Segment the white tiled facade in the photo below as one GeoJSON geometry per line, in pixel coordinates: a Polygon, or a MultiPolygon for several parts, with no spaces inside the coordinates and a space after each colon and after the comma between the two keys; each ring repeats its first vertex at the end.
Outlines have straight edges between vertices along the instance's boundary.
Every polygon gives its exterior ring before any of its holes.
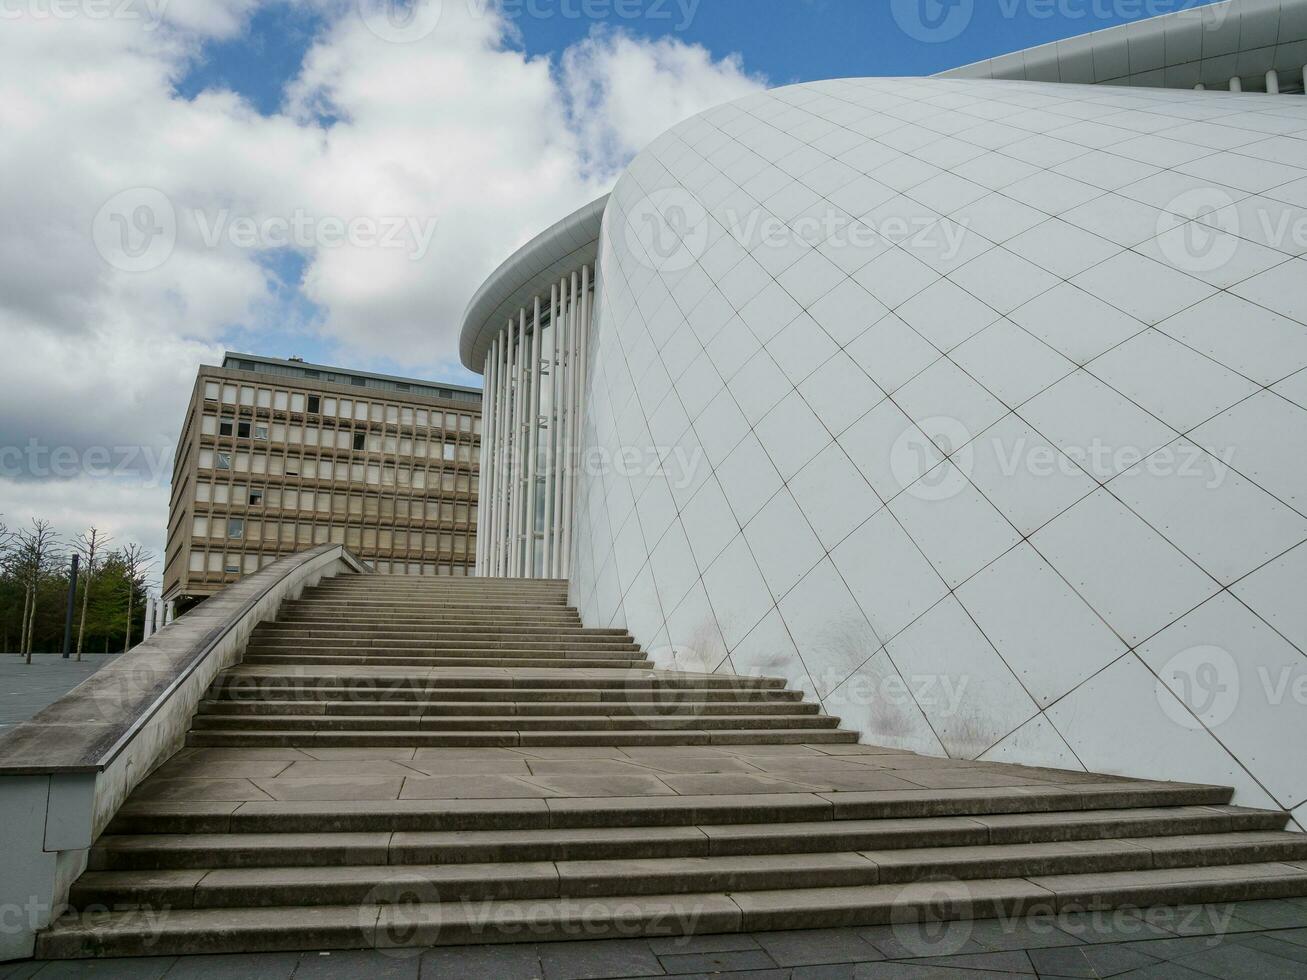
{"type": "Polygon", "coordinates": [[[786,676],[872,742],[936,754],[1232,784],[1242,804],[1288,808],[1307,819],[1307,307],[1307,102],[1302,97],[953,79],[858,79],[805,84],[757,95],[682,123],[640,154],[616,187],[603,220],[585,389],[571,584],[588,626],[625,625],[663,666],[786,676]]]}

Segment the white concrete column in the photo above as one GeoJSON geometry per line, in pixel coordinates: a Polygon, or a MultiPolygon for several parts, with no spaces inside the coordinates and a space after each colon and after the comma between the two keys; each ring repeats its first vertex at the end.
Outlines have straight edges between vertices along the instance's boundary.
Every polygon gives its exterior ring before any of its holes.
{"type": "Polygon", "coordinates": [[[506,537],[504,527],[505,497],[508,474],[506,470],[507,456],[505,447],[509,381],[508,370],[508,347],[506,334],[501,333],[497,339],[498,350],[497,361],[497,415],[495,457],[495,465],[500,474],[497,480],[494,508],[495,527],[493,540],[495,552],[492,561],[493,575],[497,577],[504,575],[504,541],[506,537]]]}
{"type": "Polygon", "coordinates": [[[554,531],[557,502],[554,494],[558,435],[555,419],[557,407],[557,365],[559,345],[561,309],[558,284],[551,285],[550,305],[550,315],[549,376],[548,381],[549,399],[548,410],[544,413],[547,430],[547,450],[545,455],[544,490],[544,578],[553,577],[556,542],[554,531]]]}
{"type": "Polygon", "coordinates": [[[570,287],[569,334],[567,348],[566,394],[564,400],[566,415],[563,425],[565,448],[563,466],[562,521],[560,566],[559,573],[563,579],[569,575],[570,564],[575,458],[575,433],[577,382],[577,354],[581,311],[579,273],[575,271],[571,275],[570,287]]]}
{"type": "Polygon", "coordinates": [[[154,622],[153,617],[155,600],[153,596],[147,594],[145,606],[145,613],[143,626],[142,641],[149,639],[153,633],[154,622]]]}
{"type": "Polygon", "coordinates": [[[1237,76],[1230,78],[1229,85],[1229,91],[1236,93],[1242,92],[1242,85],[1241,78],[1237,76]]]}
{"type": "Polygon", "coordinates": [[[170,600],[166,606],[163,625],[165,626],[171,624],[175,618],[176,612],[176,604],[175,600],[170,600]]]}
{"type": "Polygon", "coordinates": [[[524,547],[523,535],[525,515],[524,485],[526,461],[525,445],[527,413],[531,369],[529,363],[529,344],[527,334],[526,312],[524,308],[519,310],[517,337],[517,359],[512,467],[513,504],[512,525],[512,577],[522,577],[524,547]]]}
{"type": "Polygon", "coordinates": [[[563,542],[562,536],[564,499],[563,493],[566,446],[566,435],[564,425],[566,413],[566,365],[570,339],[569,332],[570,310],[567,280],[564,276],[559,285],[559,316],[556,331],[556,363],[553,389],[555,397],[552,421],[555,431],[555,448],[552,477],[554,506],[553,511],[553,555],[551,563],[550,577],[557,578],[561,575],[563,542]]]}
{"type": "Polygon", "coordinates": [[[493,419],[492,402],[492,353],[488,352],[483,364],[482,437],[480,446],[476,565],[477,577],[483,577],[487,574],[486,561],[488,535],[485,517],[486,512],[485,505],[490,498],[493,481],[492,467],[488,464],[490,441],[490,431],[493,419]]]}
{"type": "Polygon", "coordinates": [[[526,576],[534,578],[536,574],[536,530],[538,512],[536,488],[539,446],[542,339],[541,334],[541,306],[540,297],[536,296],[533,303],[531,347],[531,375],[528,399],[527,463],[526,468],[526,543],[525,552],[526,576]]]}
{"type": "Polygon", "coordinates": [[[1266,84],[1267,94],[1276,95],[1280,94],[1280,88],[1278,72],[1274,68],[1266,72],[1266,84]]]}
{"type": "Polygon", "coordinates": [[[499,477],[496,454],[497,450],[496,438],[498,389],[498,339],[492,342],[487,357],[487,381],[483,403],[487,412],[486,417],[483,421],[483,439],[485,446],[486,471],[483,475],[481,498],[479,502],[479,534],[485,537],[483,552],[484,564],[480,573],[485,576],[493,576],[493,555],[496,529],[494,520],[495,502],[499,477]]]}

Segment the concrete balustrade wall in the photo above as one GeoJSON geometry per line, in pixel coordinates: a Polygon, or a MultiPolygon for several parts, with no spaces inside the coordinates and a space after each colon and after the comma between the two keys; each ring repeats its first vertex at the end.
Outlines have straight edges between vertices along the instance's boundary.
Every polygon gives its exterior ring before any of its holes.
{"type": "Polygon", "coordinates": [[[343,545],[325,545],[281,559],[222,591],[138,645],[31,719],[0,737],[0,827],[5,828],[4,875],[0,877],[0,961],[31,956],[36,933],[61,913],[71,883],[85,870],[88,850],[135,787],[182,747],[197,706],[219,672],[237,663],[255,626],[276,616],[281,604],[324,579],[342,573],[370,573],[343,545]]]}

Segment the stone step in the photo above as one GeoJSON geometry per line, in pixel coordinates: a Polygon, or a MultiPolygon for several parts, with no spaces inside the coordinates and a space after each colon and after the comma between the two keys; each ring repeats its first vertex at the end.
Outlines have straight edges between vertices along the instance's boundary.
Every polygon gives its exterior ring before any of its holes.
{"type": "Polygon", "coordinates": [[[343,638],[381,640],[391,639],[404,640],[415,634],[452,642],[501,640],[506,639],[553,640],[569,643],[634,643],[627,630],[588,630],[581,626],[507,626],[500,623],[486,623],[476,626],[435,626],[425,622],[407,626],[402,623],[388,623],[381,627],[342,625],[330,626],[319,623],[266,623],[256,628],[253,635],[268,638],[343,638]]]}
{"type": "Polygon", "coordinates": [[[291,672],[260,666],[237,666],[220,675],[223,683],[229,685],[274,683],[292,686],[308,682],[321,683],[324,678],[334,683],[367,687],[399,684],[412,689],[470,688],[541,689],[576,688],[618,691],[636,689],[671,692],[708,689],[722,691],[786,691],[785,680],[780,678],[678,673],[639,668],[588,668],[583,674],[572,668],[563,668],[516,671],[512,673],[457,668],[439,668],[418,671],[384,669],[349,671],[309,664],[291,672]]]}
{"type": "Polygon", "coordinates": [[[541,634],[438,634],[425,636],[404,632],[371,633],[352,631],[330,632],[269,631],[253,635],[248,643],[251,648],[308,647],[315,649],[378,647],[402,649],[493,649],[497,648],[550,649],[589,648],[619,650],[640,650],[639,645],[631,640],[613,636],[541,634]]]}
{"type": "Polygon", "coordinates": [[[303,730],[315,732],[357,731],[399,731],[490,732],[513,731],[602,732],[614,729],[667,731],[690,728],[698,730],[739,729],[754,731],[776,729],[826,729],[838,727],[839,718],[816,714],[698,714],[677,712],[665,715],[632,712],[601,715],[453,715],[433,714],[416,717],[386,714],[234,714],[200,713],[193,720],[193,731],[288,731],[303,730]]]}
{"type": "Polygon", "coordinates": [[[1245,865],[971,880],[958,882],[925,882],[663,895],[627,894],[596,898],[502,900],[492,904],[421,902],[431,887],[415,875],[401,903],[356,906],[286,907],[271,916],[266,909],[177,909],[166,915],[146,916],[135,910],[64,916],[38,938],[38,955],[49,958],[316,949],[380,948],[585,938],[728,933],[759,930],[978,919],[1039,913],[1050,915],[1061,909],[1224,902],[1292,896],[1307,890],[1307,869],[1288,863],[1271,862],[1245,865]]]}
{"type": "Polygon", "coordinates": [[[899,818],[760,824],[422,832],[116,835],[103,836],[88,855],[91,870],[151,870],[223,867],[292,867],[350,865],[468,864],[513,861],[559,861],[589,859],[623,859],[929,848],[1130,838],[1164,839],[1170,835],[1212,834],[1218,841],[1233,840],[1244,834],[1284,830],[1286,814],[1230,807],[1175,807],[962,817],[899,818]]]}
{"type": "Polygon", "coordinates": [[[511,597],[478,597],[431,599],[418,596],[412,597],[384,594],[369,598],[356,593],[329,596],[306,592],[298,599],[287,601],[287,608],[340,609],[354,609],[369,610],[393,607],[436,612],[463,611],[480,611],[498,609],[520,612],[543,610],[548,612],[575,611],[575,607],[569,606],[564,598],[551,599],[544,597],[515,600],[511,597]]]}
{"type": "MultiPolygon", "coordinates": [[[[995,816],[1006,816],[1007,840],[1024,840],[1024,826],[1050,826],[1060,821],[1126,820],[1119,811],[1182,807],[1218,808],[1218,812],[1241,812],[1227,806],[1232,792],[1228,788],[1164,783],[1107,782],[1078,784],[1074,790],[1055,786],[1027,786],[979,790],[903,790],[888,792],[784,793],[733,795],[471,800],[287,801],[174,803],[150,800],[129,800],[114,817],[106,832],[117,835],[212,833],[328,833],[558,830],[588,828],[687,827],[724,824],[766,826],[820,823],[829,828],[843,821],[913,820],[940,817],[966,817],[988,827],[995,816]]],[[[1278,814],[1281,829],[1286,816],[1278,814]]]]}
{"type": "Polygon", "coordinates": [[[659,715],[696,718],[705,715],[767,715],[809,717],[819,714],[819,705],[810,702],[780,701],[766,702],[678,701],[666,703],[643,699],[628,702],[516,700],[479,702],[430,700],[384,701],[329,701],[320,699],[244,701],[206,700],[199,704],[199,714],[241,718],[253,715],[302,715],[315,717],[342,715],[442,717],[447,716],[556,716],[573,717],[587,715],[617,716],[636,715],[659,715]]]}
{"type": "Polygon", "coordinates": [[[328,704],[368,702],[422,702],[441,705],[489,702],[524,705],[534,703],[549,704],[560,702],[576,705],[631,704],[672,707],[687,703],[706,703],[744,706],[782,704],[800,706],[806,711],[817,711],[818,706],[803,702],[799,691],[768,689],[714,689],[708,688],[666,691],[632,687],[610,689],[586,688],[442,688],[416,684],[376,684],[365,687],[312,684],[247,684],[219,680],[207,694],[213,704],[239,704],[269,702],[324,702],[328,704]]]}
{"type": "Polygon", "coordinates": [[[448,865],[409,865],[400,870],[378,865],[296,868],[237,868],[86,872],[73,887],[69,900],[73,908],[228,908],[392,904],[404,901],[418,881],[432,903],[515,899],[803,889],[927,881],[1114,873],[1164,868],[1187,869],[1276,862],[1307,861],[1307,836],[1285,832],[1257,833],[856,851],[625,859],[591,859],[448,865]]]}
{"type": "Polygon", "coordinates": [[[187,736],[186,745],[198,747],[293,747],[309,745],[316,747],[491,747],[544,746],[643,746],[765,744],[810,744],[857,743],[857,733],[838,729],[757,729],[705,730],[696,728],[662,731],[647,729],[635,730],[571,731],[370,731],[238,730],[226,731],[193,729],[187,736]]]}
{"type": "Polygon", "coordinates": [[[256,664],[275,657],[279,661],[326,665],[341,663],[371,663],[380,665],[388,661],[419,666],[430,665],[436,660],[451,660],[453,666],[476,659],[492,659],[525,666],[525,661],[613,661],[620,667],[636,663],[650,663],[640,649],[595,649],[588,647],[547,648],[511,647],[462,648],[398,647],[388,645],[381,647],[326,647],[316,648],[301,646],[269,646],[249,651],[243,663],[256,664]]]}
{"type": "Polygon", "coordinates": [[[397,615],[383,612],[369,618],[357,613],[343,613],[332,616],[317,613],[286,615],[277,622],[288,626],[333,630],[369,630],[386,627],[401,632],[409,627],[438,630],[475,631],[486,628],[524,627],[571,631],[584,628],[579,618],[561,616],[550,619],[540,616],[514,617],[500,613],[481,617],[443,617],[439,616],[419,617],[408,614],[397,615]]]}
{"type": "Polygon", "coordinates": [[[356,666],[361,665],[407,667],[421,666],[438,667],[471,667],[504,668],[513,667],[551,669],[572,667],[618,668],[633,666],[652,668],[652,662],[632,657],[617,659],[599,659],[576,655],[555,658],[508,655],[500,652],[492,656],[473,655],[441,657],[437,656],[394,656],[358,654],[354,655],[326,655],[318,656],[287,654],[255,654],[247,656],[243,662],[254,665],[285,665],[302,664],[356,666]]]}

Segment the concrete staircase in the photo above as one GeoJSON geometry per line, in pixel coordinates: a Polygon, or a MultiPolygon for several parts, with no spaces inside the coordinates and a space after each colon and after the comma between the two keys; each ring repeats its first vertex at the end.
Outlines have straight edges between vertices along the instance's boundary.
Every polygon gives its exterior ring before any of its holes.
{"type": "Polygon", "coordinates": [[[713,932],[1041,914],[1079,909],[1307,895],[1307,837],[1284,832],[1286,814],[1233,807],[1226,787],[1136,781],[1079,773],[924,757],[864,744],[779,680],[656,671],[625,631],[583,628],[561,582],[352,576],[324,582],[256,632],[242,664],[224,673],[201,706],[185,749],[138,788],[91,851],[89,870],[73,885],[70,911],[39,939],[43,957],[380,947],[713,932]]]}

